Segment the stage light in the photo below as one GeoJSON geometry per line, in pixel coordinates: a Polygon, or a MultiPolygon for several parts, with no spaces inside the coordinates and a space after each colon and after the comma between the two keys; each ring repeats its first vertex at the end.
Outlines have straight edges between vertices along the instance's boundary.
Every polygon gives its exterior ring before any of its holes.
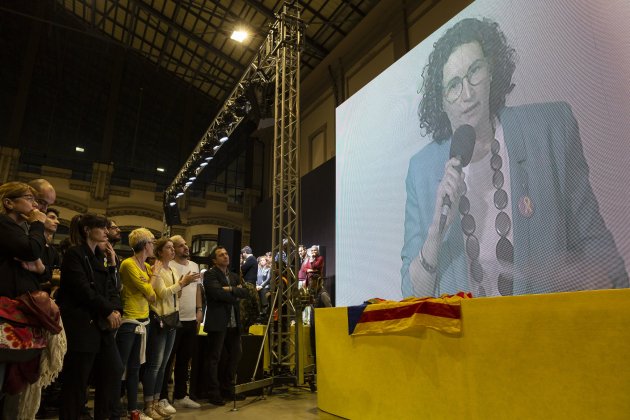
{"type": "Polygon", "coordinates": [[[222,115],[222,120],[224,124],[228,125],[232,124],[235,120],[235,118],[233,114],[229,111],[225,110],[227,111],[222,115]]]}
{"type": "Polygon", "coordinates": [[[190,176],[189,179],[189,181],[193,181],[196,180],[196,176],[190,176]]]}
{"type": "Polygon", "coordinates": [[[213,156],[207,156],[205,159],[206,162],[208,162],[212,160],[213,158],[213,156]]]}
{"type": "Polygon", "coordinates": [[[76,153],[77,152],[81,152],[81,153],[85,151],[85,149],[83,147],[77,146],[75,148],[76,153]]]}
{"type": "Polygon", "coordinates": [[[161,167],[157,167],[157,171],[162,173],[165,172],[165,169],[161,167]]]}
{"type": "Polygon", "coordinates": [[[174,201],[169,202],[169,205],[172,207],[176,205],[176,201],[172,200],[174,201]]]}
{"type": "Polygon", "coordinates": [[[230,38],[240,43],[241,43],[248,37],[248,33],[245,31],[241,29],[236,29],[238,30],[234,30],[230,38]]]}
{"type": "Polygon", "coordinates": [[[191,185],[192,185],[193,182],[191,181],[189,181],[185,183],[185,186],[188,187],[191,185]]]}
{"type": "Polygon", "coordinates": [[[208,162],[202,162],[201,164],[200,162],[199,168],[202,168],[208,165],[208,162]]]}
{"type": "Polygon", "coordinates": [[[184,193],[182,192],[180,192],[176,194],[176,198],[178,198],[184,195],[184,193]]]}
{"type": "Polygon", "coordinates": [[[220,149],[220,145],[215,145],[213,149],[215,153],[220,149]]]}
{"type": "Polygon", "coordinates": [[[235,101],[233,107],[234,112],[236,116],[240,118],[244,118],[249,112],[251,108],[250,104],[245,96],[239,96],[235,101]]]}
{"type": "Polygon", "coordinates": [[[217,136],[220,143],[224,143],[228,140],[228,136],[226,132],[224,131],[219,131],[217,136]]]}

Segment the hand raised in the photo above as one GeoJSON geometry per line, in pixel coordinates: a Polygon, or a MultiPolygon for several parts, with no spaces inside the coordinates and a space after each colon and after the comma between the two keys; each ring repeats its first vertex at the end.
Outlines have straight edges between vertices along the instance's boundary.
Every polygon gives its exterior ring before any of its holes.
{"type": "Polygon", "coordinates": [[[441,215],[444,199],[447,195],[451,204],[447,217],[445,229],[451,224],[453,217],[456,213],[459,203],[459,199],[466,191],[465,176],[460,167],[461,163],[458,158],[451,158],[446,162],[444,174],[437,189],[434,213],[434,223],[438,223],[441,215]]]}
{"type": "Polygon", "coordinates": [[[43,223],[45,222],[47,218],[46,214],[45,214],[41,212],[37,209],[33,209],[30,213],[26,214],[21,214],[21,215],[28,223],[32,223],[36,221],[42,222],[43,223]]]}
{"type": "Polygon", "coordinates": [[[187,274],[183,275],[181,280],[182,284],[182,288],[197,280],[200,278],[200,273],[192,273],[190,270],[187,274]]]}

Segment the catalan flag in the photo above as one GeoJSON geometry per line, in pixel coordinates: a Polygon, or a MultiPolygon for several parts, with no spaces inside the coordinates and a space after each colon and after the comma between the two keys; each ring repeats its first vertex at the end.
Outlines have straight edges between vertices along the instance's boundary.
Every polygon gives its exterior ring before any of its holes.
{"type": "Polygon", "coordinates": [[[399,302],[380,299],[372,299],[361,305],[348,307],[348,333],[354,336],[363,335],[390,334],[408,334],[428,328],[448,333],[459,333],[461,329],[461,300],[473,298],[471,293],[460,292],[454,295],[443,295],[438,298],[429,297],[417,298],[406,298],[399,302]]]}

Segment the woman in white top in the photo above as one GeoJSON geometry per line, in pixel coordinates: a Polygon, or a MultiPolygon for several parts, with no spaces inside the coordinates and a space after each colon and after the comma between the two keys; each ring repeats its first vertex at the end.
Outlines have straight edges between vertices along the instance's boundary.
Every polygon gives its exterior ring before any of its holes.
{"type": "Polygon", "coordinates": [[[156,295],[156,301],[150,305],[150,317],[151,327],[148,334],[145,371],[143,379],[145,414],[155,420],[170,418],[170,415],[175,413],[175,409],[169,404],[159,405],[159,398],[165,372],[165,368],[171,352],[175,338],[176,328],[168,323],[164,318],[178,312],[178,294],[183,288],[199,278],[199,274],[188,274],[178,278],[169,266],[175,255],[173,243],[170,239],[165,237],[158,240],[155,245],[154,252],[156,259],[151,280],[151,284],[156,295]]]}

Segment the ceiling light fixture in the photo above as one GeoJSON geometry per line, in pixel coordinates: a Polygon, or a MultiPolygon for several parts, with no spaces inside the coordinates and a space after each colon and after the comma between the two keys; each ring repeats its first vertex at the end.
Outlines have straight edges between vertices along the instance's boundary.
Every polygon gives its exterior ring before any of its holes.
{"type": "Polygon", "coordinates": [[[242,42],[249,36],[248,32],[241,29],[236,29],[238,30],[234,30],[230,38],[240,43],[244,43],[242,42]]]}

